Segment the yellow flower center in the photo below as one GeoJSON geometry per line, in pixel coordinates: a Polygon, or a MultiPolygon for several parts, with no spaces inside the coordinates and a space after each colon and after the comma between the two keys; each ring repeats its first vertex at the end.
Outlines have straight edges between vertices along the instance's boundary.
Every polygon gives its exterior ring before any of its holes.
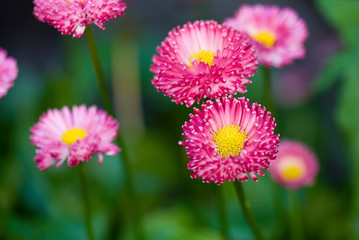
{"type": "Polygon", "coordinates": [[[240,132],[239,133],[240,126],[238,126],[231,124],[233,125],[228,125],[219,129],[214,135],[214,141],[217,145],[217,151],[221,156],[225,157],[229,157],[230,155],[237,156],[240,152],[244,146],[244,143],[247,139],[247,135],[244,130],[240,132]]]}
{"type": "Polygon", "coordinates": [[[286,168],[283,172],[283,177],[287,180],[295,180],[300,178],[303,174],[302,169],[301,169],[297,166],[290,166],[286,168]]]}
{"type": "Polygon", "coordinates": [[[71,128],[64,133],[62,137],[62,141],[70,146],[74,143],[79,139],[80,140],[84,139],[87,134],[87,133],[84,129],[78,128],[71,128]]]}
{"type": "Polygon", "coordinates": [[[211,67],[213,63],[213,59],[216,53],[209,50],[201,50],[192,55],[190,59],[189,58],[190,63],[190,67],[193,68],[192,63],[192,61],[198,59],[197,62],[203,62],[209,65],[209,67],[211,67]]]}
{"type": "Polygon", "coordinates": [[[262,32],[260,33],[253,36],[253,37],[255,40],[263,45],[268,48],[272,47],[276,41],[275,36],[272,34],[268,32],[262,32]]]}

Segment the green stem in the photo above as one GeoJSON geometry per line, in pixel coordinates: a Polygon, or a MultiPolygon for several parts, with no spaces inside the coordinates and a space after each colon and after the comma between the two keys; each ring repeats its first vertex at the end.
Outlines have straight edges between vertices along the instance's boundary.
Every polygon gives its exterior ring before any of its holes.
{"type": "Polygon", "coordinates": [[[103,71],[101,65],[95,40],[93,32],[91,25],[86,27],[86,29],[85,33],[93,65],[98,83],[99,88],[101,97],[105,108],[106,110],[109,114],[114,115],[113,107],[112,106],[110,97],[108,93],[109,92],[107,87],[103,71]]]}
{"type": "Polygon", "coordinates": [[[263,67],[263,79],[264,97],[264,104],[267,110],[269,110],[272,114],[272,116],[275,116],[275,109],[272,96],[272,88],[271,73],[269,68],[265,67],[263,67]]]}
{"type": "Polygon", "coordinates": [[[275,184],[273,184],[273,191],[274,197],[275,211],[277,215],[277,224],[276,229],[277,227],[276,235],[274,239],[283,239],[286,229],[288,229],[287,212],[287,211],[282,202],[280,194],[280,189],[279,185],[275,184]]]}
{"type": "Polygon", "coordinates": [[[93,240],[94,239],[91,221],[91,212],[89,200],[88,184],[87,183],[86,171],[83,163],[80,163],[78,168],[80,173],[82,189],[82,196],[83,202],[85,209],[84,215],[85,219],[86,228],[88,237],[89,240],[93,240]]]}
{"type": "Polygon", "coordinates": [[[240,203],[243,213],[247,222],[251,228],[256,237],[257,240],[264,240],[264,238],[260,229],[256,221],[253,213],[250,208],[250,205],[248,201],[245,196],[244,190],[241,182],[237,181],[234,183],[236,190],[240,203]]]}
{"type": "Polygon", "coordinates": [[[294,240],[302,240],[303,238],[302,232],[301,217],[297,193],[295,190],[289,190],[289,195],[290,207],[289,211],[290,223],[290,227],[291,239],[294,240]]]}
{"type": "MultiPolygon", "coordinates": [[[[140,240],[144,239],[144,234],[142,228],[142,219],[139,211],[138,204],[138,198],[134,190],[133,175],[133,171],[128,156],[127,152],[127,148],[120,133],[118,133],[116,141],[121,148],[121,153],[124,166],[126,170],[126,186],[129,200],[127,202],[130,206],[131,211],[133,216],[134,232],[136,239],[140,240]]],[[[87,26],[85,32],[88,45],[92,61],[98,82],[99,88],[103,103],[107,112],[114,116],[114,110],[111,103],[111,100],[102,69],[93,33],[91,26],[87,26]]]]}
{"type": "Polygon", "coordinates": [[[122,139],[121,135],[118,135],[117,140],[122,149],[121,154],[122,152],[122,157],[125,169],[126,169],[126,186],[128,193],[129,197],[129,201],[127,201],[131,210],[133,217],[135,239],[140,240],[141,240],[145,239],[143,230],[142,225],[142,217],[139,210],[139,205],[138,198],[134,190],[133,176],[133,172],[127,153],[128,152],[124,149],[127,149],[122,139]]]}
{"type": "Polygon", "coordinates": [[[229,239],[229,235],[228,228],[229,230],[227,217],[226,215],[225,202],[225,201],[222,190],[224,190],[220,187],[215,185],[213,185],[214,189],[214,193],[216,198],[216,206],[220,224],[220,229],[222,237],[223,240],[227,240],[229,239]]]}

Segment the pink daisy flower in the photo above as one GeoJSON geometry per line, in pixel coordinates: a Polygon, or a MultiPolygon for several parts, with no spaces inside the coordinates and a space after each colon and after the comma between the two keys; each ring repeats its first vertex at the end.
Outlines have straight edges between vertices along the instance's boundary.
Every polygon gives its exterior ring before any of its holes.
{"type": "Polygon", "coordinates": [[[157,49],[159,55],[155,55],[152,60],[153,64],[150,69],[155,75],[152,81],[153,84],[159,92],[165,92],[165,96],[171,97],[173,102],[180,104],[184,103],[189,107],[195,102],[199,103],[202,98],[209,98],[214,99],[228,95],[233,95],[238,92],[242,93],[246,92],[245,84],[252,83],[247,78],[252,77],[256,71],[257,63],[252,47],[249,43],[250,40],[237,31],[224,25],[220,25],[214,21],[197,21],[193,23],[188,23],[183,26],[173,29],[157,49]]]}
{"type": "Polygon", "coordinates": [[[245,33],[252,39],[255,46],[256,53],[259,63],[260,63],[267,67],[273,66],[278,68],[292,63],[294,59],[300,59],[305,57],[305,53],[304,42],[307,38],[308,34],[307,28],[305,22],[299,18],[297,13],[292,9],[288,7],[281,9],[277,6],[266,6],[258,4],[253,6],[247,5],[240,7],[234,17],[228,19],[223,23],[245,33]]]}
{"type": "Polygon", "coordinates": [[[265,176],[261,169],[268,169],[271,161],[276,158],[277,146],[279,142],[279,134],[273,133],[276,124],[270,112],[266,112],[266,109],[257,103],[250,105],[249,100],[244,98],[234,98],[230,96],[212,102],[209,100],[203,103],[200,109],[194,108],[195,114],[190,114],[190,120],[183,125],[183,135],[186,139],[184,142],[180,141],[179,144],[185,146],[189,159],[188,168],[193,171],[191,178],[196,178],[201,177],[203,182],[214,182],[219,185],[226,181],[233,181],[236,179],[239,181],[248,181],[248,173],[254,181],[258,180],[256,175],[265,176]]]}
{"type": "Polygon", "coordinates": [[[34,0],[34,15],[39,20],[53,26],[64,35],[68,35],[73,34],[73,37],[80,37],[84,33],[86,26],[87,26],[93,23],[103,30],[105,29],[103,23],[106,23],[110,19],[116,18],[118,16],[123,16],[126,5],[120,0],[34,0]]]}
{"type": "Polygon", "coordinates": [[[293,189],[313,184],[315,177],[318,172],[318,163],[316,157],[312,151],[308,149],[305,145],[299,142],[293,141],[285,140],[280,143],[278,149],[277,160],[273,162],[270,168],[271,174],[274,180],[288,188],[293,189]]]}
{"type": "Polygon", "coordinates": [[[7,94],[9,88],[10,88],[14,85],[14,81],[17,77],[18,73],[18,69],[16,60],[11,57],[7,57],[7,52],[4,50],[0,48],[0,98],[1,98],[7,94]]]}
{"type": "Polygon", "coordinates": [[[31,129],[32,134],[30,137],[32,144],[40,148],[36,150],[35,162],[41,171],[56,163],[57,168],[68,158],[68,166],[73,166],[78,165],[80,161],[85,162],[89,160],[93,154],[98,154],[99,158],[99,164],[102,164],[103,159],[103,155],[116,155],[120,150],[116,145],[111,143],[116,137],[119,125],[114,119],[103,111],[98,109],[94,106],[88,108],[83,105],[79,106],[74,106],[71,111],[68,107],[64,107],[60,110],[54,109],[49,110],[41,116],[39,122],[34,125],[31,129]]]}

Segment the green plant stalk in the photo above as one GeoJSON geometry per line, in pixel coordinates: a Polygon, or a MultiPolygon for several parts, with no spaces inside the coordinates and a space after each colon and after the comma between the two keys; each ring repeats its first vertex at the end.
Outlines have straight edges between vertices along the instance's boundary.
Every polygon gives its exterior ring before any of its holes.
{"type": "Polygon", "coordinates": [[[234,183],[235,187],[243,213],[247,222],[251,228],[257,240],[264,240],[263,234],[262,233],[256,221],[253,213],[250,208],[250,205],[248,201],[245,196],[244,190],[241,182],[237,181],[234,183]]]}
{"type": "MultiPolygon", "coordinates": [[[[128,156],[127,152],[127,148],[119,131],[116,140],[121,149],[121,154],[125,170],[126,170],[126,189],[127,187],[129,201],[126,202],[130,205],[132,213],[134,228],[135,239],[141,240],[144,239],[144,234],[142,228],[142,218],[139,211],[138,204],[138,199],[135,193],[134,189],[133,176],[133,172],[128,156]]],[[[111,99],[109,93],[104,76],[100,61],[96,44],[93,32],[91,26],[87,26],[85,32],[88,45],[93,65],[96,75],[101,96],[104,106],[107,112],[113,116],[114,116],[114,110],[111,103],[111,99]]]]}
{"type": "Polygon", "coordinates": [[[281,200],[280,193],[280,188],[278,184],[273,183],[273,187],[274,199],[275,209],[277,216],[277,224],[276,237],[273,239],[283,239],[286,230],[289,227],[287,219],[288,218],[287,214],[287,210],[281,200]]]}
{"type": "Polygon", "coordinates": [[[228,228],[229,230],[227,217],[226,215],[225,200],[223,194],[223,188],[222,188],[219,186],[213,185],[215,197],[216,199],[216,206],[219,220],[220,226],[221,235],[223,240],[229,240],[229,235],[228,228]]]}
{"type": "Polygon", "coordinates": [[[101,97],[105,108],[108,113],[112,115],[114,115],[113,106],[112,108],[111,102],[104,75],[101,65],[95,40],[93,32],[91,25],[86,27],[86,29],[85,33],[88,46],[96,76],[96,80],[97,79],[101,97]]]}
{"type": "Polygon", "coordinates": [[[303,240],[302,230],[301,217],[298,199],[297,192],[298,191],[293,190],[289,190],[289,199],[290,205],[289,213],[290,225],[290,229],[291,239],[294,240],[303,240]]]}
{"type": "Polygon", "coordinates": [[[126,186],[128,193],[129,197],[129,201],[127,201],[131,210],[133,219],[134,229],[135,239],[140,240],[141,240],[145,239],[142,224],[142,216],[140,213],[139,209],[139,204],[137,195],[134,190],[133,176],[133,172],[131,164],[130,164],[126,149],[127,149],[121,137],[121,135],[118,135],[117,140],[118,140],[118,144],[121,146],[122,150],[121,150],[124,166],[126,170],[126,186]]]}
{"type": "Polygon", "coordinates": [[[87,182],[86,171],[83,163],[80,163],[78,166],[80,174],[81,179],[82,191],[82,196],[84,207],[84,214],[85,222],[88,238],[90,240],[94,240],[93,229],[92,230],[91,218],[92,220],[89,198],[88,184],[87,182]]]}

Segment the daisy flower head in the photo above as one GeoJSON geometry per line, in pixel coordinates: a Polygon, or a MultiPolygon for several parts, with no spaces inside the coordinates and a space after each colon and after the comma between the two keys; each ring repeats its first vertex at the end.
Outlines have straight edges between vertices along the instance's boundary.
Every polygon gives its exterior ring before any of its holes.
{"type": "Polygon", "coordinates": [[[90,25],[93,23],[103,30],[105,29],[103,23],[105,23],[110,19],[116,18],[118,16],[123,16],[126,5],[120,0],[34,0],[34,14],[37,19],[54,27],[64,35],[72,35],[74,37],[80,37],[84,33],[86,26],[90,25]]]}
{"type": "Polygon", "coordinates": [[[73,166],[80,164],[78,163],[88,161],[94,154],[98,154],[99,159],[99,164],[102,164],[103,159],[103,155],[115,155],[121,150],[114,144],[110,142],[116,138],[119,125],[116,120],[103,111],[93,106],[88,108],[83,105],[79,106],[74,106],[71,110],[65,106],[61,110],[55,109],[50,109],[40,117],[40,121],[31,128],[32,135],[30,137],[31,143],[37,147],[35,161],[40,170],[46,169],[55,163],[58,168],[67,158],[67,166],[73,166]]]}
{"type": "Polygon", "coordinates": [[[224,23],[225,24],[245,33],[251,38],[254,45],[259,63],[267,67],[273,66],[279,68],[292,63],[296,59],[301,59],[305,57],[305,50],[304,43],[308,36],[308,31],[305,21],[299,18],[297,13],[292,9],[288,7],[280,9],[278,6],[267,6],[259,4],[255,5],[244,5],[239,8],[234,17],[226,19],[224,23]]]}
{"type": "Polygon", "coordinates": [[[189,107],[195,102],[199,103],[202,98],[207,98],[214,99],[228,95],[233,95],[238,92],[243,93],[247,91],[245,85],[252,82],[246,78],[252,77],[256,71],[257,67],[257,61],[254,55],[254,51],[249,39],[238,31],[225,25],[221,25],[214,21],[197,21],[193,23],[188,23],[183,26],[173,29],[157,49],[159,55],[155,55],[152,60],[151,71],[155,74],[152,83],[159,92],[164,92],[164,96],[168,96],[177,104],[185,104],[189,107]]]}
{"type": "Polygon", "coordinates": [[[10,88],[14,85],[14,81],[17,77],[18,73],[18,69],[16,60],[14,58],[10,57],[7,56],[7,52],[4,50],[0,48],[0,98],[1,98],[6,95],[9,89],[10,88]]]}
{"type": "Polygon", "coordinates": [[[214,101],[208,100],[201,105],[201,109],[194,108],[194,114],[190,114],[190,120],[183,125],[183,135],[186,140],[178,142],[185,147],[189,158],[188,169],[194,171],[190,178],[196,178],[201,177],[203,182],[214,182],[219,185],[226,181],[248,181],[248,175],[255,181],[259,180],[255,174],[262,176],[265,174],[261,170],[269,169],[270,162],[276,158],[277,146],[279,142],[279,134],[274,134],[276,123],[270,112],[266,112],[266,108],[256,103],[251,105],[248,99],[229,96],[214,101]]]}
{"type": "Polygon", "coordinates": [[[286,140],[282,140],[278,148],[277,160],[273,162],[270,168],[270,173],[274,180],[287,188],[294,189],[299,188],[305,186],[312,185],[316,176],[318,172],[318,164],[317,159],[314,153],[306,146],[301,142],[286,140]]]}

